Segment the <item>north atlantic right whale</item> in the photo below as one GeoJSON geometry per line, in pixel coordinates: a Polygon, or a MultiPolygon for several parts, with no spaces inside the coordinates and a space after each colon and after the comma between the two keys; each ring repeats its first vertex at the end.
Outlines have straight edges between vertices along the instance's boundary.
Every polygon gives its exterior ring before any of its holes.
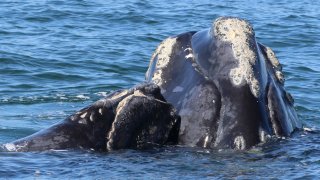
{"type": "Polygon", "coordinates": [[[163,95],[167,101],[173,104],[181,118],[181,124],[179,142],[184,144],[209,148],[225,148],[246,149],[266,140],[270,136],[280,137],[288,136],[296,129],[301,128],[301,123],[294,109],[292,96],[284,88],[284,78],[282,67],[271,48],[257,42],[253,28],[248,21],[239,18],[227,17],[222,17],[215,20],[210,28],[197,32],[187,32],[164,40],[158,47],[152,57],[146,76],[147,82],[153,82],[159,86],[163,95]]]}
{"type": "Polygon", "coordinates": [[[152,56],[146,76],[147,83],[130,89],[109,94],[106,98],[91,105],[68,117],[63,121],[45,130],[25,138],[9,143],[4,146],[7,150],[16,151],[30,151],[51,149],[84,148],[106,151],[124,148],[144,148],[153,145],[180,144],[188,146],[198,146],[206,148],[233,149],[248,149],[260,143],[265,142],[268,137],[286,137],[302,126],[294,109],[292,96],[284,88],[284,78],[281,66],[273,51],[268,47],[256,41],[255,34],[252,27],[246,20],[230,17],[221,17],[214,21],[209,29],[196,32],[189,32],[168,38],[159,45],[152,56]]]}

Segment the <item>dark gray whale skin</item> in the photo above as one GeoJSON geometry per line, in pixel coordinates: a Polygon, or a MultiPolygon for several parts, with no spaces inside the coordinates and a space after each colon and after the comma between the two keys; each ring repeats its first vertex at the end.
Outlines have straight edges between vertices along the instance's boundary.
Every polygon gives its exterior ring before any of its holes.
{"type": "Polygon", "coordinates": [[[181,123],[179,143],[210,148],[222,148],[247,149],[261,142],[265,142],[267,138],[272,136],[279,137],[289,136],[294,130],[302,127],[293,106],[293,98],[284,88],[284,80],[281,66],[271,49],[257,42],[252,26],[246,21],[238,18],[224,17],[216,20],[209,29],[197,32],[190,32],[171,37],[161,43],[153,55],[145,79],[160,86],[163,95],[177,110],[181,118],[181,123]]]}
{"type": "Polygon", "coordinates": [[[301,124],[294,109],[292,96],[284,88],[284,78],[282,72],[282,67],[271,49],[257,42],[252,26],[246,21],[242,19],[229,17],[223,17],[215,20],[210,28],[199,32],[187,32],[164,40],[158,47],[152,56],[146,76],[147,84],[139,85],[128,90],[122,90],[115,92],[68,117],[63,121],[32,135],[4,145],[5,149],[9,151],[39,151],[53,149],[81,148],[102,151],[107,151],[126,148],[142,149],[165,144],[180,144],[190,146],[198,146],[206,148],[233,149],[243,150],[264,142],[271,137],[287,137],[296,129],[301,128],[301,124]]]}
{"type": "Polygon", "coordinates": [[[92,149],[98,151],[108,151],[127,148],[142,149],[167,144],[176,144],[178,140],[180,122],[180,118],[176,113],[175,109],[170,104],[166,103],[163,97],[160,93],[159,87],[154,84],[142,84],[128,90],[123,90],[115,92],[87,107],[82,109],[64,120],[48,128],[29,136],[4,145],[4,149],[10,151],[40,151],[54,149],[66,149],[75,148],[92,149]]]}

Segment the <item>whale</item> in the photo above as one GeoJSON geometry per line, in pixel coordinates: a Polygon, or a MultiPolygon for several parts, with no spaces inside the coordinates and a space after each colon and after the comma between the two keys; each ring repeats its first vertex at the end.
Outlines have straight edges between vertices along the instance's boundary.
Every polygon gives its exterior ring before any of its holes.
{"type": "Polygon", "coordinates": [[[154,84],[141,84],[130,89],[117,91],[108,95],[103,99],[99,100],[91,105],[82,109],[71,115],[62,121],[48,128],[26,137],[3,145],[3,149],[7,151],[39,151],[52,150],[75,149],[88,149],[98,151],[109,151],[128,148],[137,149],[143,149],[168,144],[177,144],[180,124],[180,116],[178,116],[175,109],[171,104],[167,103],[161,94],[158,86],[154,84]]]}
{"type": "Polygon", "coordinates": [[[193,147],[245,150],[267,141],[271,138],[289,137],[293,132],[302,128],[302,124],[294,108],[294,101],[292,95],[284,87],[285,80],[280,63],[272,49],[257,41],[252,25],[244,19],[233,17],[220,17],[213,21],[209,28],[199,31],[192,31],[169,37],[160,43],[152,55],[146,75],[146,81],[132,88],[115,91],[104,98],[69,116],[64,120],[48,128],[29,136],[3,145],[4,149],[11,151],[40,151],[54,149],[65,149],[76,148],[91,149],[99,151],[109,151],[128,148],[143,149],[158,146],[178,144],[193,147]]]}
{"type": "Polygon", "coordinates": [[[284,77],[280,63],[272,49],[256,41],[255,33],[251,24],[244,19],[229,17],[222,17],[215,20],[210,28],[196,32],[189,32],[168,38],[161,43],[152,56],[146,78],[147,82],[153,82],[159,86],[165,99],[174,106],[181,117],[181,122],[179,142],[183,144],[208,148],[220,148],[247,149],[257,144],[264,142],[270,137],[286,137],[296,130],[303,127],[293,106],[294,102],[290,93],[284,89],[284,77]]]}

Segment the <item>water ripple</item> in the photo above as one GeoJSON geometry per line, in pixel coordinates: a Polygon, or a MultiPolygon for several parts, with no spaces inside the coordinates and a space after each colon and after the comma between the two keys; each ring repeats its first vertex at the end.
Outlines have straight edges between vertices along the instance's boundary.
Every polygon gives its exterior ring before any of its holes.
{"type": "Polygon", "coordinates": [[[48,1],[15,1],[3,0],[0,9],[1,25],[0,36],[0,144],[28,135],[63,119],[68,115],[104,96],[114,90],[130,87],[142,81],[153,50],[166,37],[189,31],[199,30],[210,26],[212,20],[223,15],[247,18],[254,26],[258,40],[264,44],[273,48],[284,67],[287,88],[293,95],[299,116],[304,122],[306,127],[313,128],[315,132],[303,132],[291,138],[273,142],[262,147],[257,147],[248,152],[237,152],[219,151],[175,146],[146,151],[123,150],[106,154],[88,151],[51,151],[40,153],[14,153],[0,152],[0,177],[11,179],[34,178],[44,179],[51,178],[90,178],[94,179],[109,178],[125,178],[129,177],[149,179],[174,179],[182,177],[186,179],[213,178],[228,179],[256,179],[263,178],[287,179],[298,178],[317,179],[319,164],[320,95],[319,85],[320,81],[319,57],[320,47],[319,31],[320,3],[316,1],[246,1],[242,0],[236,1],[172,1],[126,0],[121,2],[112,0],[106,1],[98,0],[64,1],[60,0],[48,1]]]}

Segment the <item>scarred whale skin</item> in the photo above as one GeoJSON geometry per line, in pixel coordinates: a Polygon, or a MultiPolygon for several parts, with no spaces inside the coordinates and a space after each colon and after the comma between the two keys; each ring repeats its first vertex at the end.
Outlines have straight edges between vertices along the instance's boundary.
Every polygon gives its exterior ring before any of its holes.
{"type": "Polygon", "coordinates": [[[219,148],[246,149],[265,141],[269,137],[281,137],[288,136],[296,129],[301,128],[301,124],[294,109],[292,96],[284,88],[284,79],[282,68],[273,51],[269,48],[257,42],[252,26],[246,21],[242,19],[229,17],[222,17],[214,21],[209,29],[197,32],[187,32],[164,40],[153,53],[146,76],[146,84],[139,85],[130,89],[117,91],[68,117],[64,120],[44,130],[29,136],[4,145],[4,149],[11,151],[37,151],[53,149],[84,148],[105,151],[127,148],[141,149],[166,144],[180,144],[190,146],[198,146],[208,148],[219,148]]]}
{"type": "Polygon", "coordinates": [[[257,42],[252,26],[246,21],[242,19],[229,17],[222,17],[214,21],[211,28],[197,32],[187,32],[164,40],[158,47],[152,57],[145,79],[160,86],[163,95],[167,101],[173,104],[181,118],[181,124],[179,140],[181,144],[211,148],[225,148],[246,149],[266,140],[270,136],[282,137],[290,135],[296,128],[301,128],[301,124],[293,107],[293,98],[284,88],[284,79],[281,65],[271,49],[257,42]]]}
{"type": "Polygon", "coordinates": [[[64,120],[48,128],[29,136],[4,145],[4,149],[10,151],[38,151],[54,149],[66,149],[75,148],[92,149],[98,151],[108,151],[127,148],[142,149],[167,144],[176,144],[178,140],[180,122],[180,118],[177,114],[173,106],[166,102],[160,92],[159,87],[154,84],[142,84],[127,90],[123,90],[115,92],[87,107],[71,115],[64,120]]]}

